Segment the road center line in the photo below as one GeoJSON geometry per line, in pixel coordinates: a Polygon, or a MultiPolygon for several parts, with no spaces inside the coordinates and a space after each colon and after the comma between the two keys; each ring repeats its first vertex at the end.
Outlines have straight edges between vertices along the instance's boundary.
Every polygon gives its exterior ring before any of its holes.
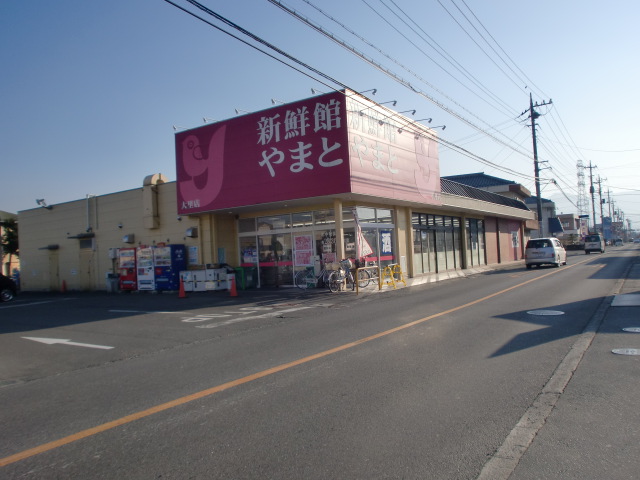
{"type": "Polygon", "coordinates": [[[0,467],[2,467],[92,436],[164,411],[207,397],[234,387],[238,386],[323,358],[398,332],[431,320],[475,305],[560,272],[584,262],[580,262],[561,269],[556,269],[547,274],[541,275],[505,289],[467,303],[399,326],[352,342],[283,364],[234,380],[185,396],[173,400],[79,432],[17,453],[0,459],[0,467]]]}

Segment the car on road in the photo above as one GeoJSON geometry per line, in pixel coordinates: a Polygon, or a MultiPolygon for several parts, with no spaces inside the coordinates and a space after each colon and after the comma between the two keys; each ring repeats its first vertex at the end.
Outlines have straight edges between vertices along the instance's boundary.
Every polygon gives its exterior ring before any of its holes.
{"type": "Polygon", "coordinates": [[[602,236],[598,234],[593,234],[585,236],[585,254],[589,254],[592,252],[596,252],[605,253],[605,242],[602,236]]]}
{"type": "Polygon", "coordinates": [[[0,273],[0,302],[4,302],[12,300],[17,294],[17,287],[15,282],[11,278],[4,275],[0,273]]]}
{"type": "Polygon", "coordinates": [[[525,249],[525,261],[527,269],[531,269],[533,265],[540,266],[544,264],[550,264],[558,267],[567,263],[567,254],[565,249],[559,240],[553,237],[547,238],[538,238],[528,240],[525,249]]]}

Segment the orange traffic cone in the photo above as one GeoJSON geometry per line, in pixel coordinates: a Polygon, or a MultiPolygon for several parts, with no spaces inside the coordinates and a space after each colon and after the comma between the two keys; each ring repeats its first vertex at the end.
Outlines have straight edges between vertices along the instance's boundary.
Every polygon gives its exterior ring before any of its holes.
{"type": "Polygon", "coordinates": [[[239,296],[238,295],[236,288],[235,275],[231,277],[231,279],[230,296],[235,297],[239,296]]]}
{"type": "Polygon", "coordinates": [[[181,276],[180,280],[179,293],[179,297],[177,298],[187,298],[187,296],[185,292],[184,283],[184,282],[181,276]]]}

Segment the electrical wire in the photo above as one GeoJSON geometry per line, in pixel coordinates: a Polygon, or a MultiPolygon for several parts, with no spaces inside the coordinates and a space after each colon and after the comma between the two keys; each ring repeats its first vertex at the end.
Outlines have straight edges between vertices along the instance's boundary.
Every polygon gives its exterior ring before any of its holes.
{"type": "MultiPolygon", "coordinates": [[[[227,19],[203,6],[194,0],[185,0],[193,5],[218,19],[224,23],[242,32],[247,34],[252,38],[282,54],[296,63],[304,66],[316,73],[316,70],[300,61],[294,57],[286,53],[255,35],[251,33],[227,19]]],[[[431,136],[432,139],[447,145],[459,153],[477,161],[490,165],[513,174],[527,178],[527,176],[518,172],[512,171],[493,164],[487,160],[452,143],[435,136],[431,136]]],[[[222,32],[263,53],[266,53],[261,49],[256,47],[246,42],[215,25],[192,12],[176,4],[170,0],[163,0],[222,32]]],[[[325,74],[321,74],[323,78],[328,79],[339,85],[345,89],[355,91],[351,89],[345,84],[336,80],[325,74]]],[[[290,67],[303,74],[298,68],[293,67],[287,63],[267,53],[270,58],[276,59],[281,63],[290,67]]],[[[319,82],[324,85],[335,90],[335,88],[324,82],[319,82]]],[[[389,110],[393,116],[398,113],[389,110]]],[[[308,78],[315,78],[310,75],[305,73],[308,78]]],[[[387,110],[384,106],[381,106],[387,110]]]]}
{"type": "MultiPolygon", "coordinates": [[[[320,27],[298,13],[277,0],[266,0],[280,8],[294,17],[301,21],[360,58],[378,70],[396,81],[416,94],[430,101],[441,109],[474,129],[485,133],[485,135],[493,140],[510,148],[528,158],[530,157],[529,153],[520,151],[515,147],[500,139],[491,133],[475,124],[439,101],[432,96],[414,86],[406,80],[375,62],[354,48],[346,44],[320,27]]],[[[478,117],[477,118],[483,123],[489,127],[488,123],[478,117]]]]}

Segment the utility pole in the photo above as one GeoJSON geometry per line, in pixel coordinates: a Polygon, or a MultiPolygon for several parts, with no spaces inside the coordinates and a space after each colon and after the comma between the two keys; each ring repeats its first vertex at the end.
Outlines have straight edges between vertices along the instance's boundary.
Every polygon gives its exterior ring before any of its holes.
{"type": "Polygon", "coordinates": [[[592,166],[590,162],[589,166],[584,168],[589,168],[590,170],[590,190],[592,207],[593,221],[593,233],[597,233],[596,222],[595,200],[595,196],[594,195],[595,191],[593,183],[593,168],[597,168],[597,166],[592,166]]]}
{"type": "MultiPolygon", "coordinates": [[[[544,233],[542,213],[542,206],[540,188],[540,172],[537,149],[536,132],[536,125],[535,120],[541,115],[535,111],[531,92],[530,94],[530,104],[529,109],[524,111],[521,115],[529,111],[531,120],[532,132],[533,153],[534,157],[534,165],[535,185],[537,201],[538,231],[538,237],[544,237],[544,233]]],[[[552,104],[552,98],[548,102],[544,101],[539,105],[537,101],[535,105],[537,107],[552,104]]]]}
{"type": "MultiPolygon", "coordinates": [[[[601,185],[603,180],[599,175],[598,177],[598,188],[599,200],[600,210],[601,228],[603,235],[605,234],[604,223],[603,210],[603,206],[604,200],[602,197],[602,189],[601,185]]],[[[607,240],[606,237],[605,240],[607,240]]]]}

